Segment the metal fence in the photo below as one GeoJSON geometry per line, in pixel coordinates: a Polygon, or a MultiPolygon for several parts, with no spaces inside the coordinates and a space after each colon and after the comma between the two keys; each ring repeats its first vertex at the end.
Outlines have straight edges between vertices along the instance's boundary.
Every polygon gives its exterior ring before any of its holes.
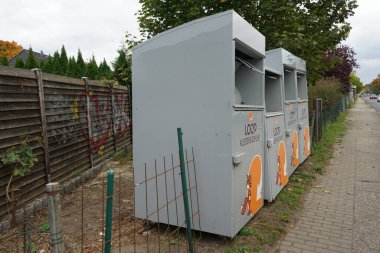
{"type": "MultiPolygon", "coordinates": [[[[33,148],[33,153],[37,155],[38,161],[29,173],[25,177],[16,176],[12,182],[11,189],[13,189],[14,200],[20,206],[45,192],[45,184],[51,181],[63,182],[99,164],[117,151],[131,144],[131,128],[129,110],[129,98],[128,89],[124,87],[108,85],[85,79],[77,79],[43,73],[39,70],[26,70],[0,66],[0,160],[6,153],[7,149],[13,146],[17,146],[28,137],[28,144],[33,148]]],[[[7,184],[12,172],[12,166],[4,166],[0,161],[0,186],[3,190],[7,184]]],[[[0,191],[0,217],[9,211],[9,204],[5,196],[5,191],[0,191]]]]}
{"type": "MultiPolygon", "coordinates": [[[[200,224],[199,210],[194,203],[198,201],[198,195],[191,194],[192,190],[197,194],[197,186],[196,181],[191,181],[188,175],[196,172],[194,150],[184,150],[182,163],[174,163],[178,158],[178,153],[151,162],[155,169],[159,166],[165,168],[162,172],[139,182],[134,182],[132,165],[121,170],[109,171],[86,183],[82,183],[71,195],[64,195],[60,201],[60,205],[62,216],[62,230],[51,232],[53,223],[48,217],[48,209],[41,210],[37,215],[27,216],[15,227],[0,236],[0,252],[49,252],[55,245],[64,244],[67,252],[124,252],[201,252],[197,243],[201,236],[201,232],[192,230],[195,223],[200,224]],[[148,184],[157,187],[163,187],[167,190],[163,192],[155,191],[153,198],[163,198],[167,201],[160,205],[146,201],[146,210],[153,210],[145,214],[145,219],[135,219],[135,190],[143,189],[147,197],[152,194],[149,190],[148,184]],[[166,184],[166,179],[173,178],[180,174],[185,176],[186,184],[180,181],[177,185],[166,184]],[[168,220],[174,220],[177,225],[167,225],[160,222],[160,215],[168,220]],[[185,215],[187,210],[190,216],[184,223],[180,224],[178,217],[185,215]],[[167,196],[157,196],[169,191],[179,192],[171,198],[167,196]],[[150,221],[152,216],[157,216],[157,222],[150,221]],[[189,197],[186,211],[185,194],[189,197]],[[176,209],[174,217],[169,209],[176,209]],[[189,251],[192,246],[196,251],[189,251]],[[176,189],[167,189],[170,187],[176,187],[176,189]]],[[[137,169],[146,170],[147,167],[137,169]]],[[[49,206],[50,212],[53,207],[49,206]]]]}
{"type": "Polygon", "coordinates": [[[327,108],[323,108],[322,103],[322,99],[317,99],[313,101],[313,105],[310,115],[309,113],[310,130],[311,128],[312,138],[313,142],[317,142],[323,137],[323,133],[326,126],[330,123],[335,122],[340,114],[350,108],[350,102],[348,97],[343,97],[333,105],[327,108]]]}

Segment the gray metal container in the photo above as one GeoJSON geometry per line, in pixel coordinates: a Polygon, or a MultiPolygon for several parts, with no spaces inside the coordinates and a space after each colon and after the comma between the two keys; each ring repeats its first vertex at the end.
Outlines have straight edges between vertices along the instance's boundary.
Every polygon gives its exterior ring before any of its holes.
{"type": "Polygon", "coordinates": [[[266,137],[264,177],[264,200],[273,201],[278,194],[287,183],[288,181],[288,173],[286,157],[285,128],[284,103],[283,88],[283,70],[282,65],[275,65],[269,66],[265,63],[265,100],[266,108],[265,135],[266,137]]]}
{"type": "Polygon", "coordinates": [[[288,174],[288,178],[295,170],[299,164],[299,143],[298,109],[298,95],[297,84],[296,61],[296,57],[284,49],[281,48],[272,50],[266,52],[265,64],[268,68],[275,69],[281,69],[281,73],[283,78],[282,86],[283,90],[285,132],[286,160],[286,165],[288,174]]]}
{"type": "MultiPolygon", "coordinates": [[[[195,154],[201,225],[202,231],[232,237],[242,228],[263,205],[263,197],[264,113],[264,75],[265,37],[232,10],[193,21],[162,33],[133,48],[133,133],[134,179],[136,184],[145,180],[144,167],[146,162],[147,177],[154,177],[154,160],[173,154],[178,154],[176,127],[183,127],[184,147],[194,147],[195,154]]],[[[158,194],[158,206],[166,205],[164,181],[159,181],[158,193],[154,182],[148,184],[148,196],[146,200],[144,187],[137,187],[135,211],[138,218],[145,218],[147,207],[150,214],[157,208],[156,193],[158,194]]],[[[167,179],[169,201],[180,194],[180,177],[177,173],[173,179],[167,179]],[[177,185],[177,193],[172,189],[175,181],[177,185]]],[[[160,212],[160,222],[177,225],[174,202],[169,205],[169,221],[164,207],[160,212]]],[[[178,204],[179,224],[184,224],[183,205],[180,200],[178,204]]],[[[158,173],[163,172],[162,161],[158,166],[158,173]]],[[[151,215],[148,220],[157,221],[157,215],[151,215]]],[[[174,155],[174,163],[178,164],[178,156],[174,155]]],[[[194,183],[194,175],[190,174],[190,180],[194,183]]],[[[194,222],[195,229],[199,229],[198,223],[194,222]]],[[[197,206],[193,202],[193,209],[197,211],[197,206]]],[[[192,195],[197,194],[193,188],[192,195]]]]}
{"type": "Polygon", "coordinates": [[[307,85],[306,72],[306,62],[296,56],[297,87],[298,99],[298,114],[299,136],[299,141],[300,163],[302,163],[310,154],[310,135],[309,122],[308,99],[307,85]]]}

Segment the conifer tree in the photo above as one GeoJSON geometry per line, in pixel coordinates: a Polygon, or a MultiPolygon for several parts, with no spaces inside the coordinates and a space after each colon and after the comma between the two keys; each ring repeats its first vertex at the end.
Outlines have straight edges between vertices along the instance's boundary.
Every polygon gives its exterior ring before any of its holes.
{"type": "Polygon", "coordinates": [[[86,66],[82,56],[82,54],[79,48],[78,52],[77,61],[77,72],[76,77],[79,78],[84,77],[86,72],[86,66]]]}
{"type": "Polygon", "coordinates": [[[75,77],[77,75],[78,71],[77,64],[74,57],[70,57],[68,62],[67,69],[65,75],[71,77],[75,77]]]}
{"type": "Polygon", "coordinates": [[[28,57],[26,60],[25,64],[25,68],[28,69],[37,68],[38,66],[38,64],[34,56],[34,52],[33,52],[32,48],[29,48],[28,57]]]}
{"type": "Polygon", "coordinates": [[[108,65],[105,59],[103,59],[103,63],[102,61],[100,65],[99,64],[98,79],[111,79],[113,74],[111,69],[108,65]]]}
{"type": "Polygon", "coordinates": [[[93,55],[92,58],[87,64],[86,67],[86,75],[89,79],[96,80],[98,76],[98,67],[95,59],[93,55]]]}
{"type": "Polygon", "coordinates": [[[60,63],[62,74],[66,73],[68,63],[68,59],[66,51],[64,45],[63,45],[61,49],[60,59],[60,63]]]}
{"type": "Polygon", "coordinates": [[[5,66],[9,66],[9,63],[7,58],[4,54],[1,61],[1,65],[5,66]]]}
{"type": "Polygon", "coordinates": [[[15,64],[15,68],[24,68],[25,66],[23,60],[19,57],[17,57],[16,60],[15,64]]]}
{"type": "Polygon", "coordinates": [[[52,72],[53,74],[62,75],[62,71],[60,63],[60,56],[57,50],[54,54],[53,61],[53,65],[52,72]]]}
{"type": "Polygon", "coordinates": [[[44,66],[42,68],[43,72],[48,73],[52,73],[53,71],[53,59],[49,53],[49,55],[47,59],[45,64],[44,62],[44,66]]]}
{"type": "Polygon", "coordinates": [[[129,79],[130,75],[130,65],[124,48],[121,49],[117,51],[119,55],[113,64],[114,70],[114,77],[118,82],[120,85],[124,85],[125,86],[130,84],[131,83],[129,79]]]}
{"type": "Polygon", "coordinates": [[[45,64],[45,60],[41,60],[39,64],[39,68],[42,69],[43,69],[45,64]]]}

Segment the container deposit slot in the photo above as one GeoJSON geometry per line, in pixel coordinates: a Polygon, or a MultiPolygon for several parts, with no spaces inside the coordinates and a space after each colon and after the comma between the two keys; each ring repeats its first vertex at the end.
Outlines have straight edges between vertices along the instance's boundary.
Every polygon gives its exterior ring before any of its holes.
{"type": "Polygon", "coordinates": [[[265,101],[266,111],[269,112],[282,112],[282,106],[283,100],[282,102],[281,87],[281,79],[279,75],[268,71],[266,71],[265,74],[265,101]]]}
{"type": "Polygon", "coordinates": [[[254,58],[247,55],[243,53],[236,49],[235,54],[235,105],[256,106],[264,107],[263,91],[264,87],[263,86],[264,77],[263,68],[263,60],[254,58]]]}
{"type": "Polygon", "coordinates": [[[301,100],[306,100],[308,99],[307,90],[307,84],[306,75],[303,73],[299,73],[298,71],[297,76],[297,81],[298,95],[298,99],[301,100]]]}
{"type": "Polygon", "coordinates": [[[295,70],[284,68],[284,85],[285,99],[286,101],[297,100],[296,80],[296,75],[295,70]]]}

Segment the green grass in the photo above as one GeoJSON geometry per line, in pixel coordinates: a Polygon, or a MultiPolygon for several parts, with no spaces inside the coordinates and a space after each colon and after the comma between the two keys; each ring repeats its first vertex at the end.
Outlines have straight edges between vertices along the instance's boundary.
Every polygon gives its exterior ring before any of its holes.
{"type": "Polygon", "coordinates": [[[285,235],[287,223],[291,222],[294,215],[302,205],[303,197],[304,194],[310,186],[310,184],[315,178],[317,174],[322,174],[329,161],[333,154],[332,150],[333,144],[339,141],[336,139],[342,137],[346,131],[346,113],[341,113],[336,122],[331,123],[326,126],[321,141],[312,145],[312,152],[310,158],[301,166],[291,176],[287,185],[277,197],[275,201],[266,205],[246,226],[242,228],[238,235],[227,244],[225,248],[225,253],[237,253],[264,252],[278,240],[285,235]]]}

